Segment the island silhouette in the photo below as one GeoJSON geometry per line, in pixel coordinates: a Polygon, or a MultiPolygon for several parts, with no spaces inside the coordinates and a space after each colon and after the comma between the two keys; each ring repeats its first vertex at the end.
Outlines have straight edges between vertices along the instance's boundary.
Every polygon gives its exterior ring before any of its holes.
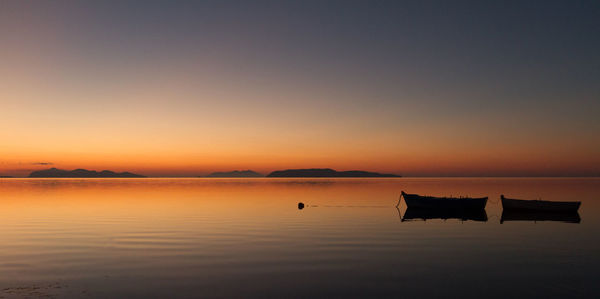
{"type": "MultiPolygon", "coordinates": [[[[349,178],[372,177],[370,178],[385,177],[402,177],[398,175],[357,170],[345,171],[338,171],[328,168],[310,168],[308,169],[297,169],[277,170],[270,173],[266,177],[274,178],[280,178],[291,177],[300,178],[304,177],[323,178],[334,177],[349,178]]],[[[97,171],[84,169],[66,170],[54,168],[49,169],[34,171],[29,174],[28,178],[143,178],[147,176],[128,172],[116,172],[108,170],[97,171]]],[[[257,172],[250,170],[235,170],[227,172],[213,172],[203,177],[210,178],[241,178],[264,177],[265,176],[257,172]]]]}
{"type": "Polygon", "coordinates": [[[250,170],[243,170],[239,171],[237,170],[233,170],[235,171],[223,172],[214,172],[206,176],[207,177],[220,178],[241,178],[260,177],[264,177],[263,175],[254,171],[250,170]]]}
{"type": "Polygon", "coordinates": [[[267,175],[267,177],[400,177],[399,175],[391,174],[385,174],[373,172],[364,171],[360,170],[344,171],[337,171],[333,169],[327,168],[312,168],[310,169],[294,169],[280,170],[274,171],[267,175]]]}
{"type": "Polygon", "coordinates": [[[50,168],[50,169],[35,171],[29,174],[29,178],[142,178],[147,176],[145,176],[128,172],[121,172],[119,173],[108,170],[98,171],[82,169],[76,169],[71,171],[54,168],[50,168]]]}

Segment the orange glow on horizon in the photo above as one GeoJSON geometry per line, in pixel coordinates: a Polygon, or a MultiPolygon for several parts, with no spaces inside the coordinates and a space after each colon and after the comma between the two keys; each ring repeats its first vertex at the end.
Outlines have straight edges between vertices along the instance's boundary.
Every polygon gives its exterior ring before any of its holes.
{"type": "MultiPolygon", "coordinates": [[[[129,171],[151,176],[199,176],[215,171],[250,169],[265,174],[273,170],[295,168],[333,168],[339,170],[366,170],[411,176],[578,175],[600,175],[600,147],[597,97],[583,90],[573,94],[569,101],[546,98],[544,90],[528,90],[523,94],[502,93],[496,81],[489,87],[476,85],[466,78],[460,86],[446,86],[448,82],[433,82],[435,75],[421,75],[390,65],[389,76],[368,78],[348,74],[379,74],[379,69],[346,69],[347,65],[358,67],[351,59],[334,71],[326,68],[313,72],[292,63],[294,59],[283,59],[290,65],[281,65],[262,50],[246,58],[243,45],[200,43],[182,49],[175,43],[154,44],[156,51],[140,55],[139,49],[149,49],[146,44],[119,44],[110,38],[116,31],[99,36],[97,47],[89,45],[90,41],[70,30],[73,25],[56,16],[69,10],[46,11],[32,6],[19,14],[7,14],[0,18],[1,54],[3,64],[0,75],[0,175],[26,176],[30,171],[48,168],[129,171]],[[203,51],[209,45],[217,47],[203,51]]],[[[435,68],[424,74],[438,74],[435,68]]]]}

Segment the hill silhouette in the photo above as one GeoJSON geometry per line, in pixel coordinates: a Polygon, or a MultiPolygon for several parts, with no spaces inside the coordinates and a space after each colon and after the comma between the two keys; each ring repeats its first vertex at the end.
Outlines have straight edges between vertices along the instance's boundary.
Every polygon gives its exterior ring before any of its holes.
{"type": "Polygon", "coordinates": [[[128,172],[124,172],[118,173],[108,170],[104,170],[99,172],[92,170],[80,169],[76,169],[71,171],[54,168],[46,169],[47,170],[34,171],[30,173],[29,177],[34,178],[141,178],[145,176],[128,172]]]}
{"type": "Polygon", "coordinates": [[[243,171],[233,170],[235,171],[225,172],[214,172],[206,176],[207,177],[212,177],[216,178],[220,177],[225,178],[233,178],[240,177],[238,178],[253,177],[263,177],[263,175],[254,171],[250,170],[241,170],[243,171]]]}
{"type": "Polygon", "coordinates": [[[358,170],[348,171],[337,171],[332,169],[326,168],[313,168],[311,169],[293,169],[273,171],[273,172],[266,176],[269,177],[401,177],[394,174],[383,174],[374,172],[370,172],[358,170]]]}

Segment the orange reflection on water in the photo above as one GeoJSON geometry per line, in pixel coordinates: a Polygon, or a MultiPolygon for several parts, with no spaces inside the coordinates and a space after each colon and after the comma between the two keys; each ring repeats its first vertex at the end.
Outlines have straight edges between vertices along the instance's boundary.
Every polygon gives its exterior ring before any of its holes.
{"type": "MultiPolygon", "coordinates": [[[[391,293],[398,282],[415,278],[408,272],[396,270],[411,265],[454,272],[457,267],[501,267],[516,256],[523,260],[542,259],[544,265],[575,263],[580,269],[589,266],[583,260],[598,250],[589,240],[599,228],[600,196],[600,179],[476,178],[440,179],[436,178],[354,179],[0,179],[0,240],[0,287],[21,291],[35,285],[66,284],[55,296],[76,297],[87,291],[94,297],[146,295],[167,297],[169,290],[177,289],[180,297],[193,297],[205,294],[229,297],[240,291],[259,294],[273,287],[272,281],[279,280],[287,287],[275,291],[287,292],[291,285],[295,292],[311,291],[305,285],[338,289],[351,281],[352,285],[383,283],[391,293]],[[405,204],[395,208],[401,189],[412,194],[490,196],[486,209],[488,221],[433,220],[401,222],[399,217],[406,212],[405,204]],[[516,198],[541,198],[549,200],[582,200],[581,223],[510,221],[500,224],[501,206],[498,200],[501,193],[516,198]],[[303,210],[298,209],[298,201],[307,204],[303,210]],[[372,273],[382,273],[382,277],[373,280],[372,273]],[[510,259],[495,258],[502,254],[510,259]],[[236,291],[226,286],[237,285],[236,291]]],[[[514,268],[510,264],[503,270],[510,275],[514,268]]],[[[534,276],[540,274],[533,268],[525,270],[534,276]]],[[[427,275],[434,277],[440,271],[430,271],[427,275]]],[[[423,289],[417,286],[412,290],[418,292],[423,289]]]]}

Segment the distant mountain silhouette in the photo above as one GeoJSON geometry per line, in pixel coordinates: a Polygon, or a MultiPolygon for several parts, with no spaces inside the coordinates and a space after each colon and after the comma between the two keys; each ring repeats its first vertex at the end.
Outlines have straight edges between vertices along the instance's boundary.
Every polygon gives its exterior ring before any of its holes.
{"type": "Polygon", "coordinates": [[[140,178],[145,176],[128,172],[116,173],[112,171],[106,170],[99,172],[91,170],[81,169],[76,169],[71,171],[58,169],[56,168],[50,168],[52,169],[41,170],[32,172],[28,177],[35,178],[140,178]]]}
{"type": "Polygon", "coordinates": [[[232,178],[241,177],[239,178],[246,177],[263,177],[263,175],[259,173],[255,172],[251,170],[245,170],[241,171],[235,170],[234,171],[226,172],[214,172],[206,176],[207,177],[212,177],[216,178],[220,177],[225,178],[232,178]]]}
{"type": "Polygon", "coordinates": [[[0,178],[14,178],[11,176],[0,176],[0,178]]]}
{"type": "Polygon", "coordinates": [[[329,168],[321,169],[313,168],[315,169],[293,169],[273,171],[273,172],[266,176],[269,177],[401,177],[393,174],[384,174],[373,172],[362,171],[358,170],[348,171],[337,171],[329,168]]]}

